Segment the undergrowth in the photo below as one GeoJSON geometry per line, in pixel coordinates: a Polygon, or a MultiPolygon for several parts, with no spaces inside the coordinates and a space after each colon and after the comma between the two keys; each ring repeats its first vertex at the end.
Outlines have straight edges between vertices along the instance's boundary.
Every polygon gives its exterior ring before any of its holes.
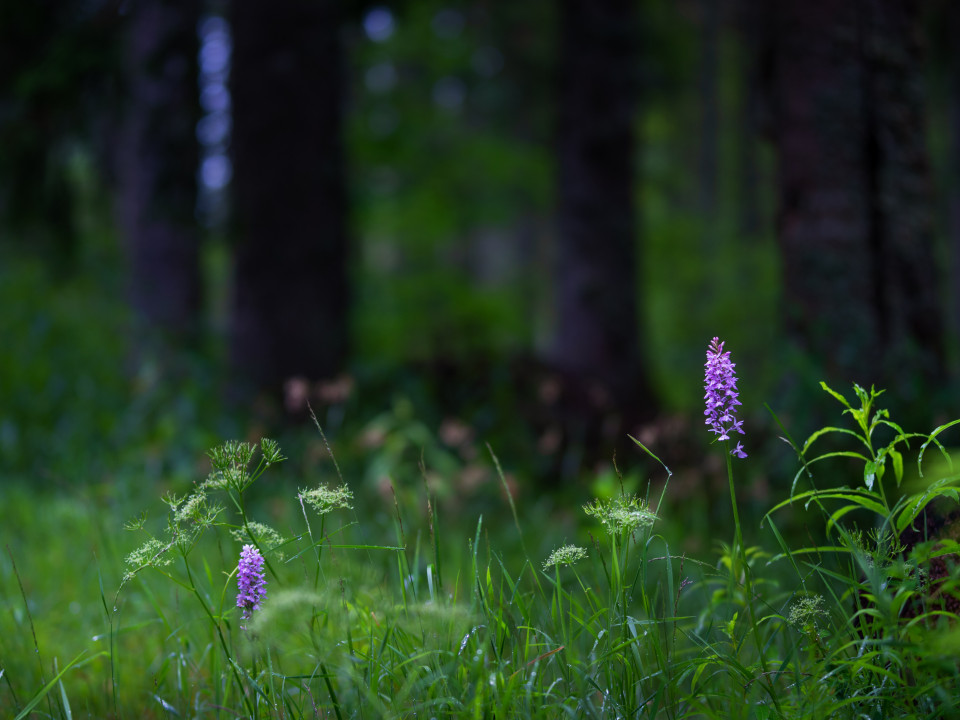
{"type": "MultiPolygon", "coordinates": [[[[733,523],[726,538],[715,538],[714,553],[695,558],[671,545],[665,523],[692,523],[692,518],[668,517],[671,472],[665,467],[656,492],[632,493],[625,486],[580,508],[580,520],[569,535],[527,521],[492,450],[488,460],[498,474],[513,528],[490,536],[490,516],[474,516],[470,525],[444,516],[422,466],[423,489],[416,507],[389,487],[389,522],[360,506],[347,476],[285,492],[269,478],[284,459],[277,442],[227,442],[210,452],[210,473],[182,495],[166,494],[162,522],[143,512],[126,524],[138,538],[131,551],[109,524],[105,498],[91,494],[84,506],[52,498],[42,512],[59,514],[58,539],[27,532],[0,560],[4,611],[0,621],[0,707],[7,717],[127,717],[368,718],[381,717],[680,718],[957,717],[960,688],[956,528],[951,522],[959,476],[942,438],[959,420],[924,434],[904,431],[879,405],[880,392],[854,386],[853,400],[823,385],[841,407],[846,422],[820,429],[801,443],[782,431],[800,461],[787,497],[769,509],[762,522],[766,546],[746,546],[738,512],[735,468],[752,459],[731,456],[728,421],[717,426],[727,465],[733,523]],[[82,578],[51,577],[53,557],[25,566],[28,549],[55,541],[68,544],[82,578]],[[262,557],[266,596],[237,602],[240,548],[246,559],[262,557]],[[802,518],[810,542],[798,544],[779,530],[782,517],[802,518]],[[91,625],[101,629],[92,637],[79,634],[91,625]]],[[[9,513],[37,514],[36,497],[12,495],[9,513]]],[[[637,440],[638,451],[657,457],[637,440]]]]}

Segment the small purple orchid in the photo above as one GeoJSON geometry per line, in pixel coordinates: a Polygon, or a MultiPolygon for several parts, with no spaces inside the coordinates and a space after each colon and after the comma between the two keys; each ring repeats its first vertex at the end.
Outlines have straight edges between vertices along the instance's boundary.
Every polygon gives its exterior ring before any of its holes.
{"type": "MultiPolygon", "coordinates": [[[[714,336],[707,353],[707,360],[705,364],[705,408],[706,424],[719,440],[730,440],[729,434],[734,431],[743,434],[742,421],[736,419],[736,406],[742,405],[738,399],[737,380],[734,370],[735,364],[730,362],[730,352],[723,352],[724,343],[714,336]]],[[[739,440],[731,453],[740,459],[747,457],[739,440]]]]}
{"type": "Polygon", "coordinates": [[[263,570],[264,558],[256,547],[248,544],[243,546],[240,556],[238,568],[238,584],[237,607],[242,608],[242,620],[246,621],[252,617],[252,613],[260,608],[260,604],[266,597],[266,583],[263,570]]]}

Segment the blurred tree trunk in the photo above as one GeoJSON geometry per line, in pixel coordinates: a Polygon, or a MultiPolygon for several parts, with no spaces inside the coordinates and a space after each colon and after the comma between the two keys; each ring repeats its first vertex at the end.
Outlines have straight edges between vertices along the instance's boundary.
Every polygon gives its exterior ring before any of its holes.
{"type": "Polygon", "coordinates": [[[341,148],[342,66],[337,0],[281,0],[270,4],[257,0],[234,0],[232,7],[234,50],[232,69],[234,197],[239,236],[236,249],[230,328],[230,355],[240,380],[262,390],[275,390],[287,379],[298,375],[312,380],[332,376],[343,367],[347,343],[347,258],[345,194],[341,148]]]}
{"type": "Polygon", "coordinates": [[[838,382],[876,383],[892,387],[907,400],[943,376],[942,316],[933,259],[929,172],[926,151],[917,3],[907,0],[790,0],[777,4],[777,67],[774,88],[777,112],[774,128],[779,154],[779,237],[783,259],[787,329],[793,340],[838,382]]]}
{"type": "Polygon", "coordinates": [[[201,304],[198,234],[195,217],[199,150],[195,134],[199,111],[197,75],[199,0],[139,0],[131,5],[124,46],[128,103],[123,120],[117,156],[119,215],[129,257],[131,302],[147,334],[164,334],[179,341],[197,338],[201,304]]]}
{"type": "Polygon", "coordinates": [[[595,412],[614,407],[649,414],[652,410],[640,352],[641,329],[637,311],[638,291],[637,225],[634,212],[635,104],[638,90],[637,27],[633,0],[563,0],[560,5],[558,156],[558,232],[556,252],[556,329],[552,351],[553,363],[586,391],[584,413],[595,412]]]}
{"type": "Polygon", "coordinates": [[[767,64],[762,54],[765,46],[764,11],[752,0],[738,0],[735,9],[739,44],[738,61],[740,77],[738,108],[738,229],[747,244],[755,244],[761,236],[762,228],[760,173],[758,147],[761,136],[763,109],[762,96],[763,81],[762,73],[767,64]]]}
{"type": "Polygon", "coordinates": [[[713,253],[717,236],[715,229],[716,223],[718,169],[719,113],[718,80],[719,73],[720,0],[701,0],[701,11],[699,88],[701,112],[700,162],[700,210],[704,224],[703,250],[708,256],[713,253]]]}
{"type": "Polygon", "coordinates": [[[949,191],[948,198],[951,269],[950,297],[952,316],[952,332],[955,338],[960,338],[960,283],[955,280],[960,277],[960,50],[955,44],[960,28],[960,3],[950,2],[945,6],[944,18],[949,46],[948,68],[949,122],[949,191]]]}

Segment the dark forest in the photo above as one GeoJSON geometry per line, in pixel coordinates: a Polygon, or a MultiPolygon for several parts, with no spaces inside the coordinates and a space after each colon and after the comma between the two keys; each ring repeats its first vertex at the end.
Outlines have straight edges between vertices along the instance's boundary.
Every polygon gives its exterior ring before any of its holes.
{"type": "Polygon", "coordinates": [[[44,0],[0,5],[0,710],[9,717],[790,717],[957,717],[959,515],[953,425],[960,392],[960,106],[960,5],[949,0],[277,0],[44,0]]]}

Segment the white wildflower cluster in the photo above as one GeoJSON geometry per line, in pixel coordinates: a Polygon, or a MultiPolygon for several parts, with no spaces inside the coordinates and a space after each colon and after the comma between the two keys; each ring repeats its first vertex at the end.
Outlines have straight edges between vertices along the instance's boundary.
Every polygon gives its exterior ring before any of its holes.
{"type": "Polygon", "coordinates": [[[543,566],[544,571],[556,566],[564,566],[571,565],[587,557],[587,552],[584,548],[568,544],[555,549],[548,557],[543,566]]]}
{"type": "Polygon", "coordinates": [[[337,509],[352,509],[351,502],[353,498],[352,491],[345,485],[335,488],[330,488],[324,485],[308,490],[299,490],[297,497],[300,502],[311,506],[318,514],[323,515],[337,509]]]}
{"type": "MultiPolygon", "coordinates": [[[[237,528],[231,530],[231,534],[240,544],[247,544],[252,542],[265,551],[265,552],[273,550],[284,543],[284,539],[280,533],[274,529],[262,523],[255,521],[249,521],[246,526],[237,528]]],[[[283,558],[282,553],[275,553],[279,560],[283,558]]]]}
{"type": "Polygon", "coordinates": [[[595,500],[582,508],[588,516],[595,517],[602,522],[609,532],[619,534],[629,534],[640,528],[652,526],[657,518],[657,514],[650,510],[642,500],[633,496],[622,495],[607,501],[595,500]]]}
{"type": "Polygon", "coordinates": [[[824,607],[824,598],[820,595],[812,595],[797,600],[791,607],[788,618],[789,622],[796,627],[802,628],[812,624],[816,625],[817,618],[826,615],[826,611],[824,607]]]}
{"type": "Polygon", "coordinates": [[[150,567],[158,567],[170,565],[173,561],[168,551],[174,546],[174,541],[164,542],[157,538],[151,537],[138,548],[127,555],[125,561],[129,569],[124,575],[123,580],[124,584],[134,577],[140,570],[150,567]]]}

